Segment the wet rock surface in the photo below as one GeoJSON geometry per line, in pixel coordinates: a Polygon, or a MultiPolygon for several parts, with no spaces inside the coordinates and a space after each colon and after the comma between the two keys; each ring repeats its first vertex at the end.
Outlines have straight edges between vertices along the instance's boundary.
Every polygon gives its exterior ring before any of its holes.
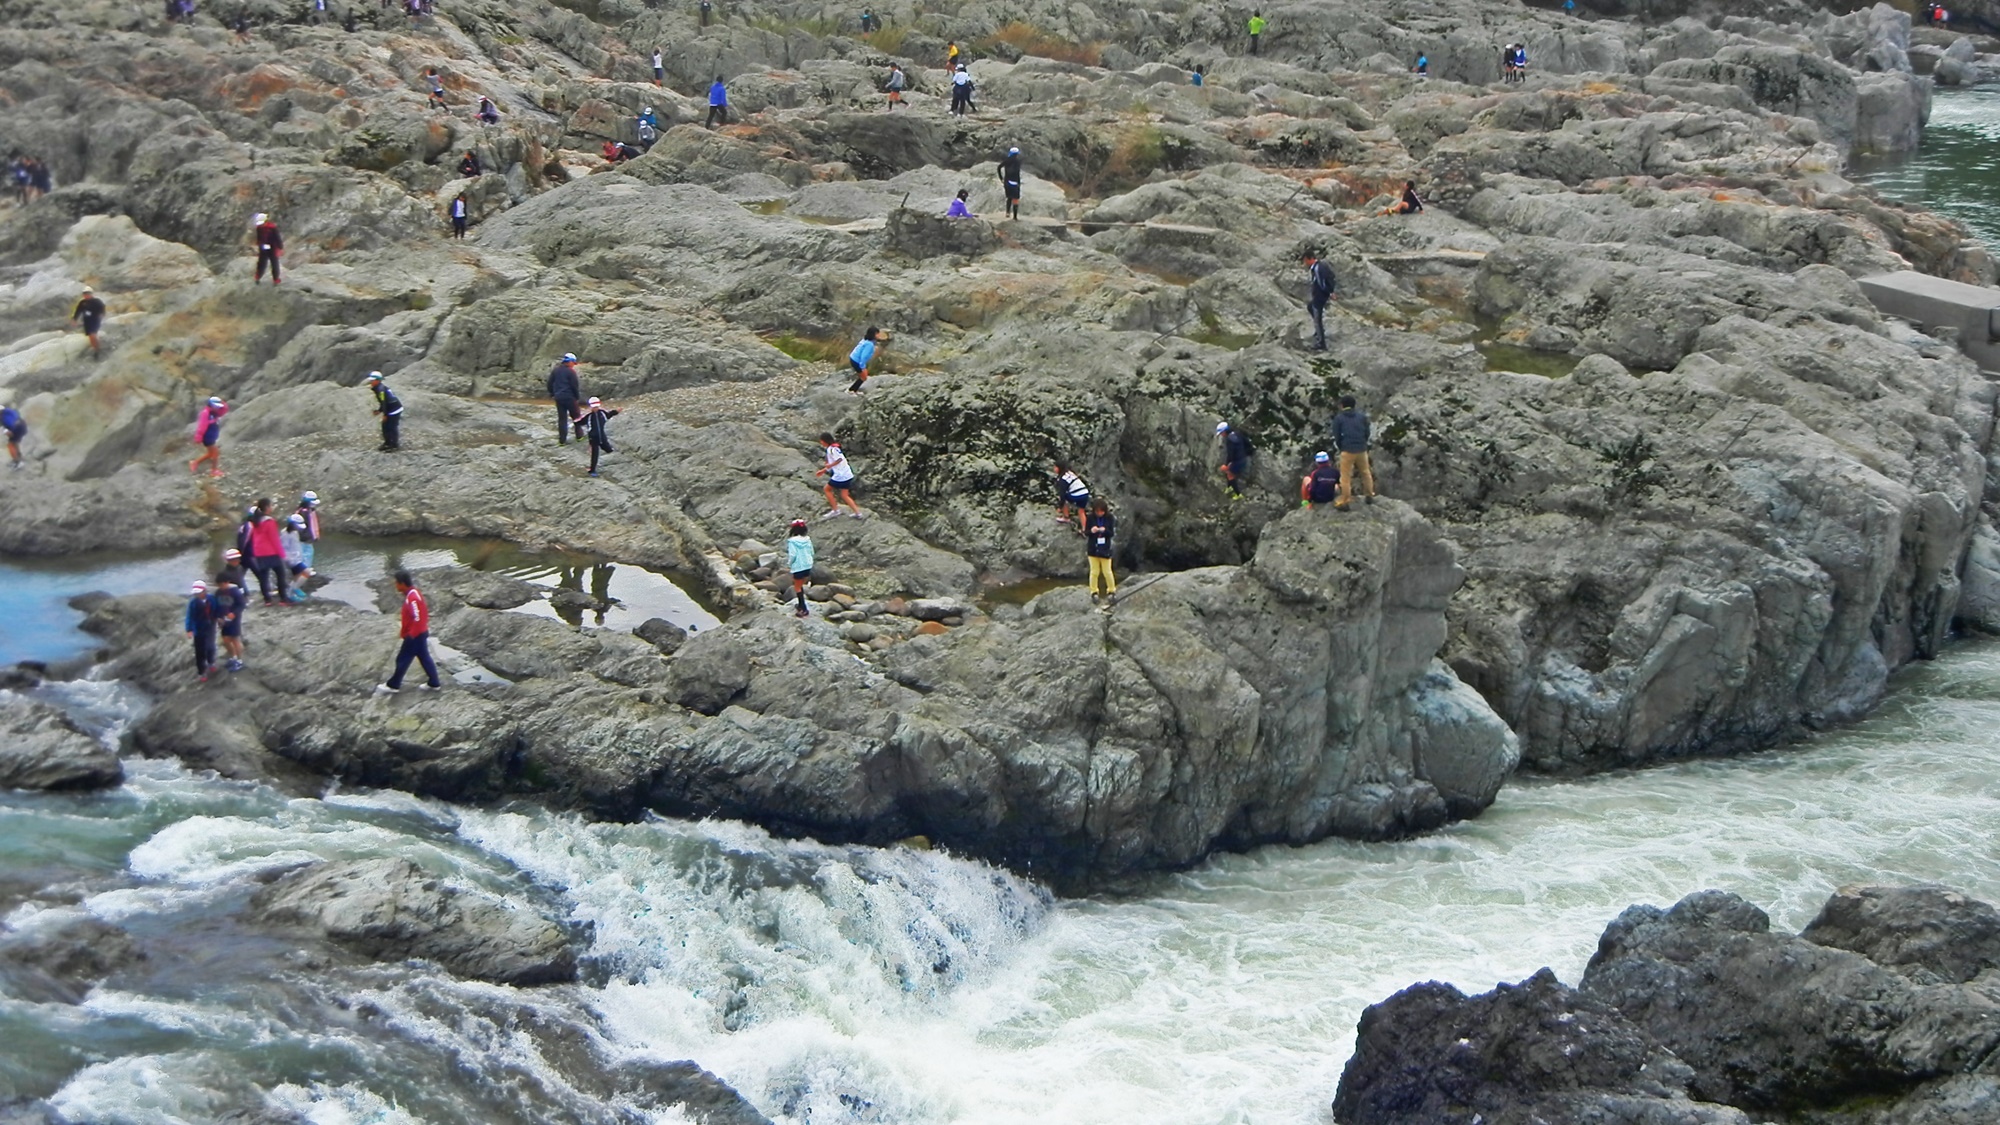
{"type": "Polygon", "coordinates": [[[123,779],[123,770],[114,752],[81,730],[56,707],[0,692],[0,788],[55,790],[91,790],[117,785],[123,779]]]}
{"type": "Polygon", "coordinates": [[[1765,912],[1735,895],[1710,890],[1691,895],[1670,909],[1634,905],[1607,928],[1578,988],[1570,989],[1545,969],[1530,980],[1473,998],[1436,982],[1413,987],[1366,1011],[1333,1111],[1343,1125],[1413,1119],[1455,1122],[1548,1120],[1668,1122],[1824,1121],[1966,1125],[1989,1120],[2000,1103],[2000,1081],[1986,1064],[2000,1038],[2000,1001],[1986,972],[1994,967],[1994,908],[1942,887],[1862,887],[1838,891],[1802,935],[1773,933],[1765,912]]]}

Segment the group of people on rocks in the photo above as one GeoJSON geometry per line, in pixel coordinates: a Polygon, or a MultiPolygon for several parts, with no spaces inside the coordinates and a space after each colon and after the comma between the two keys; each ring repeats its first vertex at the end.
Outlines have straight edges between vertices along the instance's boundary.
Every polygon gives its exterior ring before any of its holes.
{"type": "Polygon", "coordinates": [[[52,190],[52,176],[45,163],[37,157],[26,155],[17,151],[10,154],[8,161],[8,181],[17,203],[24,205],[34,201],[52,190]]]}
{"type": "Polygon", "coordinates": [[[305,490],[294,510],[280,523],[273,511],[274,502],[266,497],[251,504],[236,532],[235,545],[222,553],[222,565],[210,581],[196,581],[192,586],[184,617],[184,629],[193,646],[196,680],[205,681],[218,670],[218,654],[226,671],[240,671],[244,668],[243,621],[250,604],[249,589],[253,577],[265,607],[286,606],[305,599],[305,583],[314,576],[315,546],[321,536],[318,495],[305,490]]]}

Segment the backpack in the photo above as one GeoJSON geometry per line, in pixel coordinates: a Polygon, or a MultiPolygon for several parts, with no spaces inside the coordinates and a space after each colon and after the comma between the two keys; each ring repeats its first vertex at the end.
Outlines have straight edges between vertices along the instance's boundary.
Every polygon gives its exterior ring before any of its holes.
{"type": "Polygon", "coordinates": [[[249,559],[253,557],[252,542],[255,523],[254,519],[246,519],[238,528],[236,532],[236,546],[242,558],[249,559]]]}

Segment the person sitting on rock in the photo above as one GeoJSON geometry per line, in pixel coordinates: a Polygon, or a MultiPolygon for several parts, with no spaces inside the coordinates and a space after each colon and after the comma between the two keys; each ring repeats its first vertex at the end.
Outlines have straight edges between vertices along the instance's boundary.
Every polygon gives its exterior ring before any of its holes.
{"type": "Polygon", "coordinates": [[[807,522],[803,519],[795,519],[791,522],[787,542],[787,565],[792,577],[793,591],[796,601],[795,616],[802,618],[811,616],[807,606],[805,592],[811,581],[815,558],[814,546],[810,538],[807,522]]]}
{"type": "Polygon", "coordinates": [[[704,127],[712,129],[718,122],[726,126],[728,122],[729,103],[726,85],[723,76],[717,75],[709,90],[708,99],[708,112],[704,127]]]}
{"type": "Polygon", "coordinates": [[[1091,504],[1091,511],[1083,526],[1088,567],[1088,584],[1093,604],[1102,604],[1106,609],[1115,604],[1116,582],[1112,567],[1113,541],[1115,530],[1115,518],[1109,513],[1106,501],[1099,497],[1091,504]],[[1100,583],[1103,587],[1102,602],[1099,593],[1100,583]]]}
{"type": "Polygon", "coordinates": [[[1225,461],[1218,469],[1224,476],[1230,499],[1240,501],[1243,497],[1242,486],[1248,481],[1250,462],[1253,451],[1249,438],[1226,422],[1218,422],[1214,433],[1224,442],[1225,461]]]}
{"type": "Polygon", "coordinates": [[[1323,450],[1314,454],[1314,466],[1302,480],[1300,489],[1301,507],[1310,508],[1322,503],[1332,503],[1337,499],[1340,473],[1331,463],[1330,455],[1323,450]]]}
{"type": "Polygon", "coordinates": [[[881,343],[887,339],[878,327],[871,326],[865,330],[862,338],[850,353],[849,362],[855,377],[847,391],[851,394],[859,394],[869,375],[868,369],[881,343]]]}
{"type": "Polygon", "coordinates": [[[378,451],[399,451],[399,428],[403,405],[386,383],[381,371],[373,371],[366,378],[365,385],[370,391],[377,405],[373,413],[380,417],[382,443],[378,451]]]}
{"type": "Polygon", "coordinates": [[[211,465],[210,478],[220,478],[224,476],[220,463],[219,437],[223,420],[229,408],[221,397],[210,397],[198,414],[194,427],[193,436],[195,443],[203,447],[203,453],[189,463],[190,473],[198,473],[200,464],[207,463],[211,465]]]}
{"type": "Polygon", "coordinates": [[[854,500],[852,494],[857,485],[853,471],[834,435],[823,431],[818,440],[824,451],[825,463],[814,475],[827,477],[823,490],[830,506],[828,511],[821,518],[836,518],[842,515],[839,504],[844,500],[856,519],[867,518],[854,500]]]}
{"type": "Polygon", "coordinates": [[[448,108],[445,89],[436,68],[427,68],[424,75],[429,92],[427,98],[427,106],[440,109],[448,108]]]}
{"type": "Polygon", "coordinates": [[[959,189],[949,206],[946,217],[951,218],[971,218],[975,217],[969,209],[968,201],[969,193],[967,189],[959,189]]]}
{"type": "Polygon", "coordinates": [[[590,450],[590,463],[588,476],[595,478],[599,476],[598,468],[600,453],[616,452],[608,438],[608,420],[620,414],[620,410],[607,410],[599,398],[591,397],[576,422],[587,438],[590,450]]]}
{"type": "Polygon", "coordinates": [[[106,310],[103,301],[97,297],[90,286],[85,286],[70,318],[74,322],[79,323],[88,341],[93,356],[98,355],[100,350],[99,333],[106,310]]]}
{"type": "Polygon", "coordinates": [[[1022,180],[1020,151],[1018,147],[1010,147],[1006,156],[999,162],[998,173],[1005,194],[1006,216],[1011,219],[1018,219],[1022,180]]]}
{"type": "Polygon", "coordinates": [[[486,96],[481,96],[478,110],[476,114],[477,119],[488,125],[493,125],[499,123],[500,115],[496,105],[486,96]]]}
{"type": "Polygon", "coordinates": [[[1426,208],[1416,190],[1414,182],[1407,180],[1398,201],[1378,211],[1377,217],[1398,214],[1413,214],[1421,212],[1426,208]]]}
{"type": "Polygon", "coordinates": [[[253,216],[253,240],[257,248],[257,257],[253,274],[253,285],[260,281],[268,264],[274,286],[281,283],[281,261],[283,253],[283,239],[277,224],[264,213],[258,213],[253,216]]]}
{"type": "Polygon", "coordinates": [[[1069,526],[1073,514],[1077,530],[1081,533],[1084,529],[1085,514],[1090,505],[1091,497],[1089,487],[1079,474],[1062,461],[1054,461],[1053,466],[1057,481],[1058,497],[1056,508],[1056,522],[1069,526]]]}
{"type": "Polygon", "coordinates": [[[426,690],[436,691],[442,687],[435,662],[429,650],[429,617],[427,605],[408,570],[398,570],[393,577],[396,589],[403,599],[400,620],[401,643],[392,676],[376,688],[377,692],[393,694],[400,691],[403,678],[413,660],[420,662],[427,676],[426,690]]]}
{"type": "Polygon", "coordinates": [[[23,468],[23,460],[20,446],[27,433],[27,426],[21,414],[13,405],[0,402],[0,429],[5,431],[10,470],[17,471],[23,468]]]}

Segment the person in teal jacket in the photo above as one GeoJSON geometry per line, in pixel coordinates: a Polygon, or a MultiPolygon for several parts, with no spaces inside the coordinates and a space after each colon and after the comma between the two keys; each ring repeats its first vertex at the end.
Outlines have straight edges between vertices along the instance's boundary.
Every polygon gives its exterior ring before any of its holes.
{"type": "Polygon", "coordinates": [[[855,378],[848,389],[849,393],[858,394],[869,375],[868,369],[878,349],[878,344],[886,338],[877,327],[871,326],[865,330],[862,339],[850,353],[849,362],[855,378]]]}
{"type": "Polygon", "coordinates": [[[795,616],[803,618],[811,615],[806,603],[805,590],[811,580],[815,559],[814,545],[810,539],[808,525],[804,519],[795,519],[790,526],[790,533],[786,543],[787,548],[788,568],[791,572],[796,603],[795,616]]]}

